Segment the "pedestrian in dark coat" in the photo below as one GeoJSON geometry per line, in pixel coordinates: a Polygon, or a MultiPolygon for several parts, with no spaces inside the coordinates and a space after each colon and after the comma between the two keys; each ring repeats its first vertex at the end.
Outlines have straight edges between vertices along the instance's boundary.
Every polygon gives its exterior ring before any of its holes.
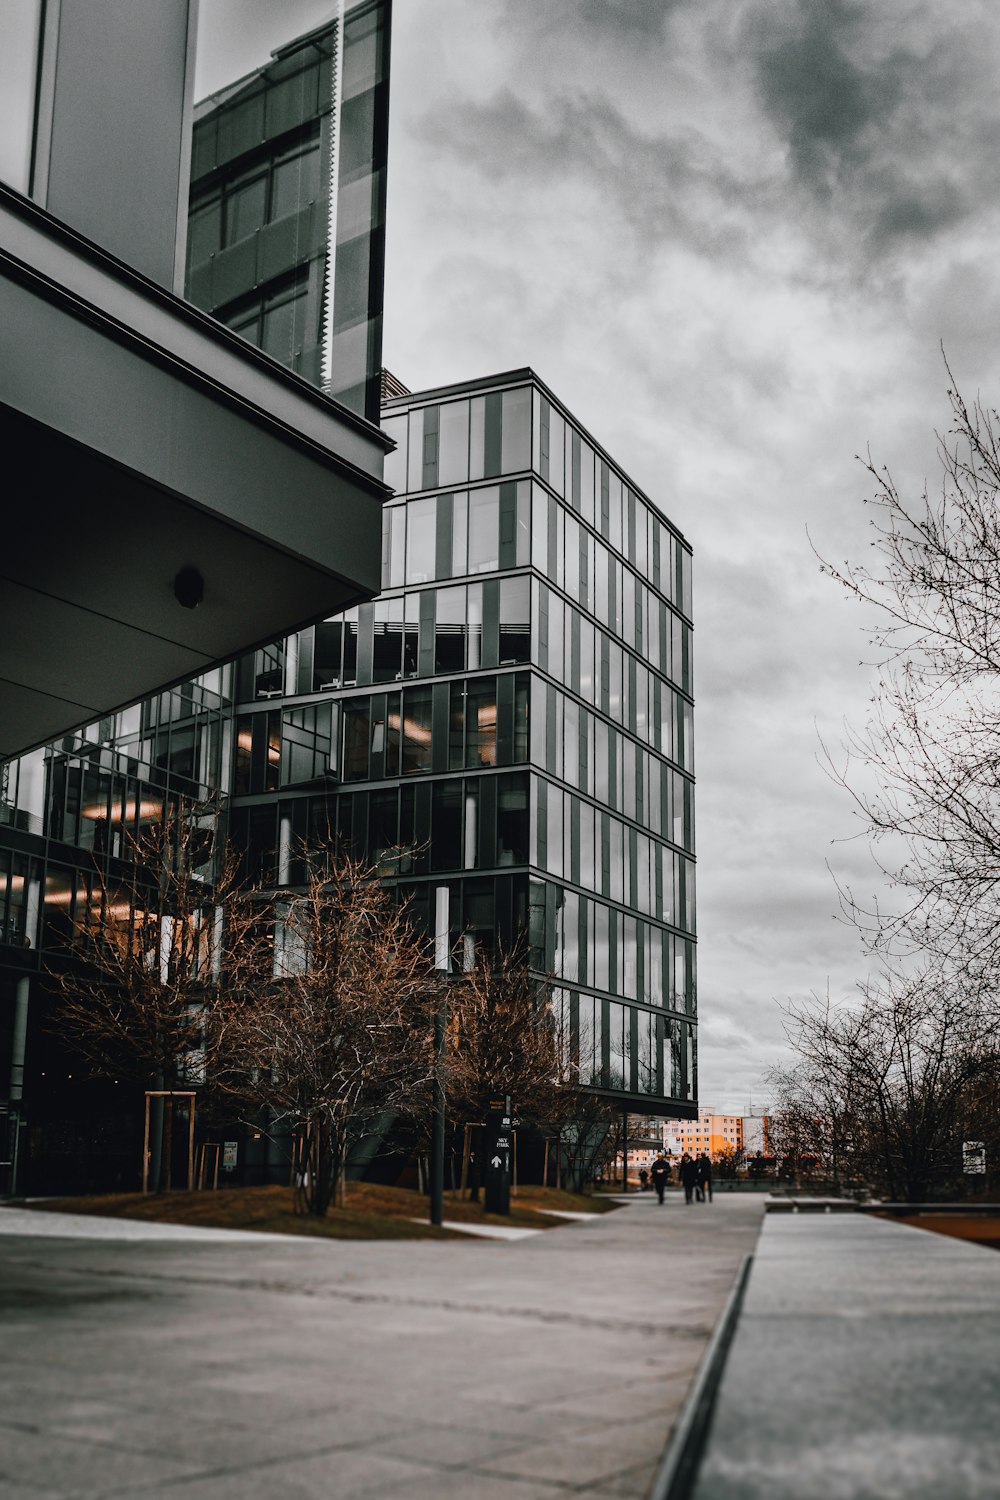
{"type": "Polygon", "coordinates": [[[691,1204],[694,1192],[698,1179],[698,1165],[686,1151],[682,1156],[679,1171],[681,1183],[684,1189],[686,1204],[691,1204]]]}
{"type": "Polygon", "coordinates": [[[658,1201],[662,1205],[664,1201],[664,1191],[670,1176],[670,1166],[661,1153],[653,1162],[651,1170],[652,1182],[657,1193],[658,1201]]]}
{"type": "Polygon", "coordinates": [[[702,1153],[697,1159],[697,1184],[699,1200],[705,1201],[706,1194],[709,1202],[713,1200],[712,1182],[712,1165],[710,1156],[706,1153],[702,1153]]]}

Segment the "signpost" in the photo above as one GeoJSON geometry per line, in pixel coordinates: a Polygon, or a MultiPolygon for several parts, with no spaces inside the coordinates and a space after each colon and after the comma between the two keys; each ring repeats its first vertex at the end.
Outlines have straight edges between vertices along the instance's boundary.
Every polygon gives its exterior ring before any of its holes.
{"type": "Polygon", "coordinates": [[[485,1208],[488,1213],[510,1214],[510,1200],[512,1125],[511,1096],[491,1099],[486,1116],[484,1136],[485,1156],[485,1208]]]}
{"type": "Polygon", "coordinates": [[[964,1174],[986,1174],[986,1158],[985,1143],[980,1141],[965,1141],[962,1146],[963,1170],[964,1174]]]}

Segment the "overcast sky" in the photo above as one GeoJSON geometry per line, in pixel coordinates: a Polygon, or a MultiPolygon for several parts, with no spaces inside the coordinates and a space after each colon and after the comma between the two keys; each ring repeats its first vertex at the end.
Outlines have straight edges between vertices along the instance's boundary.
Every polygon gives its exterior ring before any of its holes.
{"type": "MultiPolygon", "coordinates": [[[[818,766],[819,739],[839,745],[845,720],[863,725],[872,681],[857,610],[821,574],[809,541],[834,561],[866,553],[865,476],[853,456],[868,445],[908,489],[937,483],[934,430],[947,420],[941,341],[964,392],[997,399],[1000,9],[993,0],[862,0],[395,0],[384,363],[413,390],[530,364],[692,542],[695,554],[701,1100],[705,1106],[735,1108],[767,1098],[762,1078],[784,1046],[778,1002],[827,988],[848,995],[866,967],[854,933],[839,922],[831,867],[864,891],[878,880],[846,797],[818,766]]],[[[206,92],[263,61],[269,48],[329,16],[329,4],[202,0],[206,92]]]]}

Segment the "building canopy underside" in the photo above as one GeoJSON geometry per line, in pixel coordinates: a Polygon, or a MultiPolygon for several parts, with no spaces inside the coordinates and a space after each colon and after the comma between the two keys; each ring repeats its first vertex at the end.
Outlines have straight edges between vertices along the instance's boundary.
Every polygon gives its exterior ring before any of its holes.
{"type": "Polygon", "coordinates": [[[377,430],[205,316],[86,241],[18,194],[0,186],[0,428],[12,483],[8,504],[13,530],[0,562],[0,758],[14,755],[233,657],[237,652],[369,596],[378,588],[383,455],[388,445],[377,430]],[[176,596],[176,576],[187,568],[203,579],[203,602],[187,608],[176,596]]]}

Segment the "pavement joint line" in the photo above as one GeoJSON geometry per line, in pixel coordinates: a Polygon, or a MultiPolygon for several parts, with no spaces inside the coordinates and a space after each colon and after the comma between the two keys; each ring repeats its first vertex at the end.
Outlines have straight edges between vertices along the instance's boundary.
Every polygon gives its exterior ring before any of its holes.
{"type": "MultiPolygon", "coordinates": [[[[339,1443],[259,1459],[240,1464],[231,1462],[221,1467],[203,1468],[183,1475],[163,1476],[146,1481],[132,1481],[126,1486],[116,1486],[102,1491],[102,1496],[130,1495],[153,1488],[179,1490],[182,1486],[234,1476],[247,1475],[304,1460],[311,1460],[344,1453],[362,1453],[370,1449],[382,1456],[378,1437],[362,1441],[339,1443]]],[[[430,1475],[463,1472],[475,1476],[521,1484],[526,1479],[565,1493],[579,1493],[581,1488],[577,1484],[528,1473],[514,1474],[499,1473],[488,1467],[469,1465],[466,1460],[444,1465],[425,1458],[409,1455],[396,1460],[401,1464],[426,1469],[430,1475]]],[[[519,1440],[509,1456],[514,1457],[517,1450],[539,1446],[537,1438],[519,1440]]],[[[387,1491],[379,1482],[367,1493],[398,1493],[398,1481],[393,1481],[393,1491],[387,1491]]],[[[411,1430],[417,1432],[424,1430],[425,1424],[415,1424],[411,1430]]],[[[118,1451],[132,1452],[137,1450],[125,1449],[118,1451]]]]}
{"type": "Polygon", "coordinates": [[[641,1334],[658,1338],[665,1336],[703,1340],[711,1331],[710,1325],[674,1325],[596,1317],[548,1309],[515,1307],[398,1296],[330,1287],[316,1287],[279,1281],[159,1273],[133,1268],[126,1270],[97,1267],[68,1268],[48,1265],[43,1261],[31,1261],[34,1267],[82,1277],[99,1277],[122,1281],[150,1282],[165,1287],[176,1285],[207,1286],[235,1291],[260,1291],[278,1294],[420,1310],[444,1311],[579,1327],[641,1334]]]}
{"type": "MultiPolygon", "coordinates": [[[[251,1460],[239,1465],[228,1464],[222,1471],[215,1467],[184,1476],[175,1476],[174,1482],[184,1482],[216,1477],[220,1474],[251,1472],[257,1468],[344,1452],[363,1452],[374,1445],[375,1451],[383,1453],[380,1436],[322,1444],[316,1447],[299,1447],[292,1451],[251,1460]]],[[[96,1449],[105,1449],[120,1453],[178,1458],[176,1450],[168,1447],[160,1448],[145,1442],[137,1444],[99,1437],[69,1434],[59,1427],[46,1427],[0,1416],[0,1427],[65,1442],[84,1443],[96,1449]]],[[[494,1457],[513,1458],[521,1451],[538,1447],[541,1441],[537,1434],[497,1434],[483,1428],[466,1428],[470,1434],[478,1434],[484,1441],[501,1444],[494,1457]]],[[[436,1472],[447,1473],[466,1470],[470,1467],[466,1459],[437,1460],[426,1456],[392,1454],[388,1456],[436,1472]]],[[[397,1435],[403,1439],[429,1431],[426,1421],[411,1421],[397,1428],[397,1435]]],[[[317,1417],[318,1421],[328,1414],[324,1412],[317,1417]]]]}

